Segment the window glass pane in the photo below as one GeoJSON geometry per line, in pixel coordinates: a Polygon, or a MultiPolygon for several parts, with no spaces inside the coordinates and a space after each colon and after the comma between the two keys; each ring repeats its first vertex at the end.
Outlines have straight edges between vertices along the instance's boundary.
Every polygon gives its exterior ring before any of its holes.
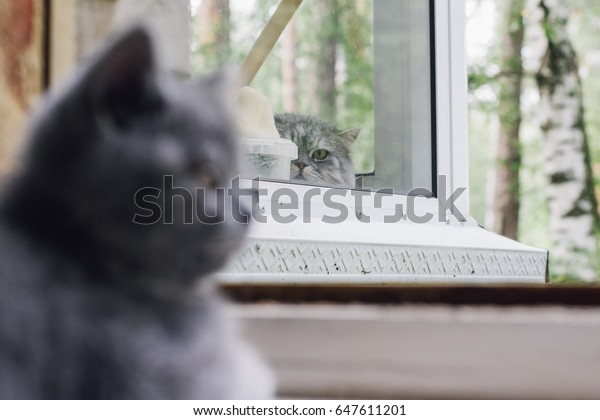
{"type": "Polygon", "coordinates": [[[378,188],[392,188],[400,192],[406,192],[414,188],[426,188],[431,190],[432,160],[432,112],[430,58],[429,1],[419,0],[385,1],[375,1],[374,16],[375,82],[374,86],[376,134],[375,149],[376,169],[374,179],[369,181],[369,185],[378,188]]]}
{"type": "MultiPolygon", "coordinates": [[[[304,0],[249,86],[265,96],[275,114],[286,113],[311,116],[307,118],[278,117],[277,130],[286,132],[299,147],[298,159],[290,163],[291,181],[340,186],[334,172],[349,172],[359,177],[358,187],[378,189],[392,188],[399,193],[405,193],[414,188],[432,188],[433,159],[431,42],[430,0],[304,0]],[[346,149],[351,143],[351,165],[343,163],[346,149]],[[334,125],[335,130],[314,116],[334,125]],[[299,129],[285,131],[292,125],[299,129]]],[[[275,0],[192,0],[194,72],[204,73],[225,64],[241,64],[280,3],[275,0]]],[[[265,163],[264,156],[259,154],[254,162],[265,163]]]]}

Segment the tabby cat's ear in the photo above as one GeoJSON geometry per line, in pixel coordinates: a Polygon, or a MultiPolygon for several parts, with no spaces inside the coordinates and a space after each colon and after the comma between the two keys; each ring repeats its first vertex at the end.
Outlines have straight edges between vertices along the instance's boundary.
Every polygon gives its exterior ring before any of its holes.
{"type": "Polygon", "coordinates": [[[121,35],[99,55],[91,65],[83,81],[85,91],[90,97],[94,112],[111,119],[114,124],[121,127],[127,125],[129,119],[148,109],[158,98],[157,71],[157,65],[151,37],[147,29],[142,26],[137,26],[127,31],[121,35]]]}
{"type": "Polygon", "coordinates": [[[351,145],[354,143],[358,137],[361,131],[361,128],[355,127],[356,128],[351,128],[340,132],[339,135],[341,137],[348,141],[351,145]]]}

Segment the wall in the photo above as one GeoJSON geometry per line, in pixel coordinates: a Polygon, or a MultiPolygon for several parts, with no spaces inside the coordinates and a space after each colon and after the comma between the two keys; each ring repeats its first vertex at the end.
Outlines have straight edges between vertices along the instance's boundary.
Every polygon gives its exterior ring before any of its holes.
{"type": "Polygon", "coordinates": [[[44,2],[40,0],[21,0],[17,1],[0,1],[0,178],[4,177],[7,173],[14,168],[15,157],[26,123],[27,113],[36,101],[43,89],[45,68],[44,61],[44,2]]]}

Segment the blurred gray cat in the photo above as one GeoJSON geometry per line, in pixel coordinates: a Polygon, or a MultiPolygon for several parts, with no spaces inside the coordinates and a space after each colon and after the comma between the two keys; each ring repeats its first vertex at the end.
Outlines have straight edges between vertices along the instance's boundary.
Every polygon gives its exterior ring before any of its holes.
{"type": "Polygon", "coordinates": [[[344,130],[339,130],[332,124],[318,117],[286,113],[275,115],[275,125],[281,137],[293,141],[298,147],[298,159],[292,162],[291,169],[291,180],[322,185],[346,187],[353,188],[355,184],[355,175],[354,168],[350,155],[352,145],[360,133],[360,128],[355,128],[344,130]]]}
{"type": "Polygon", "coordinates": [[[236,137],[220,99],[218,74],[189,85],[167,76],[156,61],[148,31],[139,26],[123,34],[84,67],[70,85],[46,99],[29,132],[29,144],[21,170],[4,191],[0,203],[0,399],[248,399],[273,397],[273,377],[253,351],[242,341],[225,313],[225,304],[208,276],[223,265],[244,240],[248,224],[233,221],[232,209],[239,205],[237,196],[220,199],[216,188],[226,188],[236,174],[236,137]],[[134,215],[148,216],[149,208],[164,213],[171,202],[170,222],[133,223],[134,215]],[[191,204],[197,215],[190,224],[187,210],[191,204]],[[138,200],[139,190],[155,191],[138,200]],[[165,186],[166,174],[178,188],[165,186]],[[203,191],[187,198],[183,191],[203,191]]]}

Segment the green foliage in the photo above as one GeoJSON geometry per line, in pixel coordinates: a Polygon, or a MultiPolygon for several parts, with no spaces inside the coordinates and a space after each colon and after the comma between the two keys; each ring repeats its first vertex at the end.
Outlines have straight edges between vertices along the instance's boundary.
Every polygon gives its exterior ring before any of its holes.
{"type": "Polygon", "coordinates": [[[496,78],[495,74],[493,76],[489,74],[489,66],[475,65],[471,65],[468,69],[468,86],[469,92],[473,93],[479,89],[494,82],[496,78]]]}

